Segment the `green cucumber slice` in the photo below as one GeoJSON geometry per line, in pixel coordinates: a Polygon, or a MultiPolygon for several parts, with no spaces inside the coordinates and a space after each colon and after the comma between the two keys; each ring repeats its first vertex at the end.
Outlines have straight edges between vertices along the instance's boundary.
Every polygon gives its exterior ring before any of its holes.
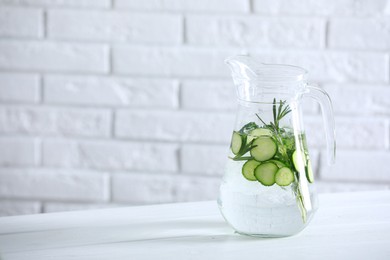
{"type": "Polygon", "coordinates": [[[301,172],[303,172],[304,170],[307,179],[309,183],[313,183],[314,181],[314,174],[313,174],[311,162],[309,157],[308,154],[298,151],[300,150],[295,150],[292,156],[293,163],[296,170],[296,171],[301,172]],[[299,158],[299,153],[301,156],[301,158],[299,158]]]}
{"type": "Polygon", "coordinates": [[[254,139],[261,136],[272,136],[273,134],[271,130],[263,128],[257,128],[253,130],[249,133],[247,140],[247,143],[249,143],[254,139]]]}
{"type": "Polygon", "coordinates": [[[251,156],[256,160],[262,162],[270,159],[276,154],[277,150],[277,146],[274,140],[270,137],[263,136],[265,137],[260,137],[256,138],[253,142],[253,146],[255,146],[250,151],[251,156]]]}
{"type": "Polygon", "coordinates": [[[310,159],[308,159],[307,164],[305,168],[306,177],[309,182],[309,183],[313,183],[314,181],[314,175],[312,169],[312,167],[310,159]]]}
{"type": "Polygon", "coordinates": [[[254,175],[257,180],[265,186],[272,186],[275,182],[275,175],[279,168],[273,163],[269,162],[261,164],[258,166],[257,166],[254,172],[254,175]]]}
{"type": "Polygon", "coordinates": [[[276,172],[275,177],[275,182],[280,186],[287,186],[291,184],[294,180],[294,175],[292,171],[287,167],[282,167],[276,172]]]}
{"type": "Polygon", "coordinates": [[[250,135],[257,137],[264,136],[272,136],[273,134],[271,130],[264,128],[259,128],[252,130],[250,133],[250,135]]]}
{"type": "Polygon", "coordinates": [[[270,160],[266,162],[271,162],[278,166],[278,168],[286,167],[286,164],[278,160],[274,159],[272,160],[270,160]]]}
{"type": "Polygon", "coordinates": [[[306,166],[305,156],[304,153],[299,150],[295,150],[292,155],[292,159],[294,166],[296,170],[296,171],[300,172],[304,171],[304,170],[306,166]]]}
{"type": "Polygon", "coordinates": [[[253,160],[249,160],[243,165],[242,169],[242,173],[244,177],[248,180],[252,181],[256,181],[257,180],[255,176],[254,175],[254,171],[256,168],[256,167],[260,165],[260,162],[257,161],[252,159],[253,160]]]}
{"type": "Polygon", "coordinates": [[[235,131],[233,131],[233,133],[231,143],[231,150],[236,156],[241,151],[243,147],[246,142],[246,136],[242,135],[239,133],[235,131]]]}

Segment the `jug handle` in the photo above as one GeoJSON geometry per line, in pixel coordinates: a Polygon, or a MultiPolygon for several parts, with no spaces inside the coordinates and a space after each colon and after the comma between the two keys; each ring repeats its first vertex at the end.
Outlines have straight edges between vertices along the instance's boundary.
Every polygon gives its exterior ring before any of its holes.
{"type": "Polygon", "coordinates": [[[333,108],[331,100],[329,96],[326,91],[319,87],[312,85],[308,84],[306,87],[307,91],[304,95],[312,98],[317,101],[320,105],[322,114],[323,124],[325,128],[325,134],[327,146],[327,154],[328,164],[331,165],[335,163],[336,151],[336,143],[335,122],[333,112],[333,108]]]}

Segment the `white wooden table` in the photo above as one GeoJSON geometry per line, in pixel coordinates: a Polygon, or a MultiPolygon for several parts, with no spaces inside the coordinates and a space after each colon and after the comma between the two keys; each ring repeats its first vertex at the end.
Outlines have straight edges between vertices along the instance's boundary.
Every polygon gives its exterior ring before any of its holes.
{"type": "Polygon", "coordinates": [[[170,259],[211,259],[216,260],[243,259],[328,259],[368,259],[372,260],[390,259],[390,191],[371,192],[324,194],[320,196],[320,208],[311,224],[301,233],[293,237],[266,239],[253,238],[235,234],[226,224],[219,213],[216,202],[201,202],[83,211],[0,218],[0,260],[27,259],[59,259],[130,259],[170,259]]]}

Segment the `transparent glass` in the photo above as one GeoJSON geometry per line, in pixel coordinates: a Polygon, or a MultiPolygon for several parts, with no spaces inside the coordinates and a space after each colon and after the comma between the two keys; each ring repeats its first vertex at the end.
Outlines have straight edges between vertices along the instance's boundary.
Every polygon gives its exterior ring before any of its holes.
{"type": "Polygon", "coordinates": [[[236,120],[232,135],[229,158],[227,162],[225,173],[220,188],[220,195],[218,201],[221,213],[234,230],[241,234],[264,237],[282,237],[296,234],[305,228],[312,218],[318,207],[318,201],[314,186],[314,178],[302,120],[301,99],[307,96],[316,99],[321,106],[326,136],[329,163],[333,163],[335,156],[335,136],[333,112],[330,98],[321,88],[310,86],[306,81],[307,71],[299,67],[286,65],[262,64],[257,59],[247,56],[237,56],[225,60],[232,72],[232,76],[237,90],[238,104],[236,120]]]}

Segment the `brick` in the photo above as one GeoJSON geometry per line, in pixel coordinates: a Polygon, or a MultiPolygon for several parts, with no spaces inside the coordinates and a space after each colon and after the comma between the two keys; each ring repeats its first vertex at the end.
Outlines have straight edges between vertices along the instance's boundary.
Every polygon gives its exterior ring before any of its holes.
{"type": "Polygon", "coordinates": [[[43,139],[43,165],[50,167],[85,168],[105,169],[114,170],[134,170],[168,172],[173,172],[178,170],[178,146],[170,144],[159,144],[145,143],[105,141],[77,141],[69,139],[49,138],[43,139]]]}
{"type": "Polygon", "coordinates": [[[187,80],[181,83],[181,103],[183,108],[188,109],[207,109],[214,109],[231,111],[235,110],[237,106],[236,101],[235,88],[232,81],[216,81],[194,80],[187,80]]]}
{"type": "Polygon", "coordinates": [[[128,8],[134,10],[143,10],[166,11],[178,11],[201,12],[237,12],[241,13],[245,12],[249,12],[249,1],[245,0],[200,0],[196,1],[186,0],[151,0],[147,1],[127,0],[115,0],[115,6],[119,8],[128,8]]]}
{"type": "Polygon", "coordinates": [[[212,113],[178,112],[164,111],[140,111],[118,110],[116,116],[115,133],[117,137],[122,137],[138,139],[151,140],[182,141],[200,141],[216,143],[226,143],[230,140],[234,117],[234,114],[212,113]]]}
{"type": "MultiPolygon", "coordinates": [[[[315,182],[316,190],[320,193],[336,193],[345,192],[366,191],[371,191],[386,190],[390,189],[390,185],[383,184],[367,183],[347,183],[344,181],[317,181],[319,182],[315,182]]],[[[323,200],[320,200],[320,204],[321,202],[323,200]]]]}
{"type": "Polygon", "coordinates": [[[229,147],[228,145],[219,146],[213,145],[184,145],[181,149],[181,171],[185,173],[193,174],[208,175],[219,175],[221,176],[224,172],[226,163],[228,159],[229,147]]]}
{"type": "Polygon", "coordinates": [[[0,166],[32,166],[36,164],[38,155],[37,152],[37,142],[33,139],[28,138],[6,137],[0,137],[0,166]]]}
{"type": "Polygon", "coordinates": [[[382,50],[387,51],[390,47],[390,17],[377,17],[375,18],[358,19],[354,18],[335,18],[330,20],[328,32],[328,45],[332,48],[344,48],[349,50],[353,49],[370,50],[382,50]]]}
{"type": "Polygon", "coordinates": [[[4,200],[0,200],[0,216],[10,216],[21,215],[34,214],[41,213],[41,203],[37,201],[26,201],[4,200]]]}
{"type": "Polygon", "coordinates": [[[335,165],[329,166],[324,163],[321,167],[321,178],[324,180],[338,180],[347,182],[350,181],[381,182],[386,181],[390,181],[389,169],[388,166],[390,158],[390,153],[387,151],[366,150],[361,151],[353,150],[339,150],[337,153],[337,160],[335,165]]]}
{"type": "Polygon", "coordinates": [[[115,77],[69,76],[57,75],[51,76],[44,77],[44,97],[45,103],[62,104],[91,105],[125,106],[134,107],[141,107],[174,108],[178,107],[178,82],[174,80],[164,79],[150,79],[115,77]]]}
{"type": "Polygon", "coordinates": [[[0,108],[0,132],[7,133],[16,133],[39,134],[58,135],[81,136],[93,136],[106,137],[110,135],[111,115],[109,111],[104,109],[80,109],[64,108],[44,107],[4,106],[0,108]]]}
{"type": "Polygon", "coordinates": [[[37,103],[40,99],[39,95],[40,91],[40,83],[38,75],[30,74],[3,73],[0,73],[0,101],[5,102],[16,102],[37,103]]]}
{"type": "Polygon", "coordinates": [[[175,178],[174,176],[155,174],[145,174],[139,173],[137,174],[114,174],[112,177],[112,197],[114,202],[128,202],[134,204],[149,204],[173,202],[174,198],[174,186],[175,178]]]}
{"type": "Polygon", "coordinates": [[[5,37],[41,37],[43,34],[43,13],[39,10],[8,7],[1,7],[0,12],[0,36],[5,37]]]}
{"type": "Polygon", "coordinates": [[[103,173],[74,170],[39,169],[38,169],[0,169],[0,196],[4,198],[22,198],[47,200],[82,201],[106,201],[108,198],[108,182],[107,175],[103,173]]]}
{"type": "Polygon", "coordinates": [[[256,13],[267,14],[288,14],[319,15],[375,15],[379,13],[385,13],[387,2],[386,0],[378,0],[374,1],[368,0],[360,0],[362,1],[350,0],[334,1],[330,2],[326,0],[293,0],[287,2],[283,0],[254,0],[253,5],[254,10],[256,13]]]}
{"type": "MultiPolygon", "coordinates": [[[[148,143],[135,143],[129,142],[115,143],[99,142],[95,143],[91,142],[76,142],[71,140],[57,139],[45,139],[43,142],[43,165],[53,167],[85,167],[103,169],[113,169],[117,170],[126,169],[133,169],[151,171],[168,172],[177,171],[178,160],[177,156],[178,148],[173,145],[162,144],[153,146],[148,143]],[[142,152],[148,153],[143,157],[136,152],[143,147],[142,152]],[[156,159],[151,161],[150,158],[156,159]]],[[[221,173],[221,169],[223,170],[228,150],[228,146],[199,146],[185,145],[181,152],[181,159],[182,171],[189,173],[199,173],[210,174],[221,173]],[[207,169],[207,162],[214,161],[213,167],[207,169]],[[211,147],[214,148],[212,153],[205,150],[211,147]],[[216,158],[210,159],[210,154],[215,155],[216,158]]]]}
{"type": "Polygon", "coordinates": [[[42,143],[42,149],[43,165],[47,166],[56,167],[76,167],[80,165],[80,157],[78,148],[78,144],[75,141],[63,139],[49,139],[45,138],[42,143]]]}
{"type": "Polygon", "coordinates": [[[90,40],[97,41],[101,40],[106,41],[115,41],[137,43],[154,43],[171,44],[180,43],[182,38],[181,18],[179,15],[159,14],[146,14],[119,12],[91,11],[59,10],[53,10],[48,12],[48,32],[49,38],[62,39],[71,39],[90,40]]]}
{"type": "Polygon", "coordinates": [[[76,44],[64,43],[29,41],[1,40],[0,43],[0,69],[30,70],[39,71],[83,72],[108,72],[108,49],[106,46],[98,44],[76,44]]]}
{"type": "Polygon", "coordinates": [[[259,59],[266,63],[290,64],[302,67],[309,71],[309,80],[328,82],[365,82],[382,83],[388,81],[388,64],[387,57],[383,55],[383,53],[344,52],[336,51],[327,52],[309,51],[298,51],[294,52],[280,51],[268,51],[267,53],[263,52],[254,52],[250,54],[258,55],[259,59]]]}
{"type": "MultiPolygon", "coordinates": [[[[376,149],[386,149],[386,140],[387,130],[386,123],[383,119],[360,117],[362,118],[358,118],[336,117],[335,123],[337,136],[336,137],[336,144],[337,148],[376,149]]],[[[306,135],[308,144],[311,147],[325,147],[325,134],[321,119],[312,117],[307,117],[305,120],[306,135]]]]}
{"type": "Polygon", "coordinates": [[[200,76],[204,77],[211,76],[229,76],[227,68],[222,61],[232,54],[226,51],[207,50],[190,47],[170,47],[158,48],[154,47],[114,46],[113,51],[113,72],[120,74],[127,74],[153,76],[200,76]]]}
{"type": "MultiPolygon", "coordinates": [[[[388,79],[388,75],[384,71],[388,70],[388,65],[385,61],[386,57],[385,59],[380,53],[331,53],[328,57],[324,57],[324,63],[325,63],[323,72],[324,71],[328,72],[324,76],[328,76],[329,78],[334,79],[338,81],[350,81],[373,82],[386,82],[388,79]]],[[[316,72],[320,73],[320,70],[316,71],[316,72]]]]}
{"type": "Polygon", "coordinates": [[[390,110],[390,87],[383,85],[371,85],[365,84],[361,85],[347,84],[330,84],[328,85],[324,85],[324,88],[329,94],[332,99],[333,107],[336,114],[355,115],[364,116],[389,114],[390,110]]]}
{"type": "Polygon", "coordinates": [[[61,202],[44,202],[43,205],[43,212],[46,213],[59,212],[85,210],[102,209],[107,208],[111,208],[127,206],[129,206],[125,204],[103,203],[81,203],[61,202]]]}
{"type": "Polygon", "coordinates": [[[174,172],[178,170],[178,160],[177,156],[178,150],[177,145],[171,144],[165,144],[133,142],[114,142],[93,141],[89,142],[83,142],[79,144],[78,151],[80,165],[83,167],[101,169],[120,170],[134,170],[168,172],[174,172]]]}
{"type": "Polygon", "coordinates": [[[186,18],[186,39],[190,44],[209,45],[257,47],[286,48],[319,48],[323,45],[325,34],[325,23],[321,19],[315,18],[267,18],[236,16],[221,16],[217,17],[213,15],[191,15],[186,18]]]}
{"type": "Polygon", "coordinates": [[[221,183],[221,177],[202,177],[178,176],[175,182],[176,186],[175,187],[175,201],[183,202],[184,201],[195,201],[212,200],[216,200],[218,196],[220,183],[221,183]]]}
{"type": "Polygon", "coordinates": [[[55,7],[80,7],[84,8],[103,7],[110,7],[110,0],[54,0],[56,1],[50,0],[0,0],[0,4],[7,5],[13,5],[32,6],[55,7]]]}
{"type": "Polygon", "coordinates": [[[108,142],[96,141],[84,142],[66,139],[45,139],[43,142],[43,165],[53,167],[80,167],[101,169],[122,170],[142,170],[177,171],[177,149],[175,145],[163,144],[154,146],[149,143],[117,142],[108,142]],[[141,151],[146,156],[142,156],[141,151]],[[154,158],[151,162],[149,158],[154,158]]]}

